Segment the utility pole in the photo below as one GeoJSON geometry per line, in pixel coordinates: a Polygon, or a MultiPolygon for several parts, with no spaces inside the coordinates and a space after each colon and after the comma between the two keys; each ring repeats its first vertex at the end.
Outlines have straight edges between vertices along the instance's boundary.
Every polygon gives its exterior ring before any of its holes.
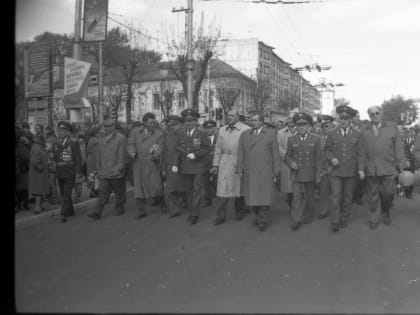
{"type": "Polygon", "coordinates": [[[98,76],[99,74],[98,91],[98,115],[99,123],[102,124],[103,122],[103,49],[103,45],[102,41],[99,41],[99,56],[98,60],[99,66],[98,76]]]}
{"type": "Polygon", "coordinates": [[[187,95],[188,107],[193,109],[193,71],[194,67],[193,62],[192,48],[193,34],[193,0],[188,0],[188,6],[186,9],[182,7],[178,9],[173,8],[172,12],[176,12],[185,11],[187,14],[187,37],[186,35],[187,43],[187,90],[188,88],[187,95]]]}
{"type": "MultiPolygon", "coordinates": [[[[77,60],[80,60],[82,55],[81,50],[81,28],[82,6],[82,0],[76,0],[75,7],[75,29],[74,33],[73,54],[73,58],[77,60]]],[[[79,122],[80,122],[81,118],[81,110],[79,109],[69,109],[70,117],[70,121],[79,122]]]]}

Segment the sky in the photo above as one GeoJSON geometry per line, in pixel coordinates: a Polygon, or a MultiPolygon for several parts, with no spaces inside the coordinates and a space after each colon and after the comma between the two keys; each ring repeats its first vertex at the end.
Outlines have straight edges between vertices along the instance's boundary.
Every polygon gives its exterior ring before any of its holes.
{"type": "MultiPolygon", "coordinates": [[[[336,97],[343,97],[350,101],[350,105],[361,113],[362,118],[367,118],[366,109],[372,105],[380,105],[385,100],[399,94],[406,98],[420,98],[420,0],[325,0],[321,2],[285,5],[281,4],[255,3],[250,0],[193,0],[194,20],[196,24],[204,14],[204,25],[220,25],[222,37],[239,38],[256,38],[275,48],[276,54],[296,67],[317,63],[323,66],[331,66],[331,69],[319,73],[304,72],[303,76],[315,85],[322,80],[334,84],[341,83],[345,86],[335,88],[336,97]]],[[[182,34],[185,30],[185,12],[172,12],[173,8],[187,7],[188,0],[109,0],[109,14],[108,29],[118,26],[114,20],[124,24],[130,24],[153,37],[149,42],[150,47],[162,47],[162,43],[171,38],[170,31],[182,34]]],[[[75,0],[16,0],[16,12],[15,41],[30,41],[37,35],[45,31],[57,33],[74,33],[74,23],[75,0]]]]}

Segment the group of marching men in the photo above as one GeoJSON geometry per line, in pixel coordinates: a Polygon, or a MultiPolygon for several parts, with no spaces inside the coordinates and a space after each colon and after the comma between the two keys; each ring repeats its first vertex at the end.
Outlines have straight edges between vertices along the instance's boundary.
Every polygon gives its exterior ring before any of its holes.
{"type": "Polygon", "coordinates": [[[291,229],[296,230],[314,218],[315,191],[320,191],[319,218],[324,218],[331,214],[330,232],[336,232],[347,226],[354,192],[355,181],[365,181],[369,206],[369,227],[375,230],[380,221],[390,225],[390,211],[395,193],[395,178],[398,173],[411,165],[405,154],[400,132],[396,124],[382,119],[381,107],[369,107],[368,112],[371,121],[360,128],[350,124],[357,111],[345,105],[336,108],[338,125],[327,124],[334,118],[325,115],[320,134],[311,133],[313,120],[309,114],[299,112],[291,116],[286,127],[278,131],[265,124],[262,115],[252,114],[246,124],[240,120],[239,111],[230,110],[225,117],[226,123],[216,133],[216,122],[210,120],[203,123],[202,128],[198,122],[199,114],[191,109],[184,110],[180,116],[171,115],[166,118],[164,129],[159,125],[153,112],[143,115],[142,123],[132,128],[128,138],[115,130],[115,122],[109,119],[103,122],[103,133],[99,140],[96,171],[88,175],[99,180],[99,191],[96,208],[87,215],[94,219],[99,219],[112,191],[115,196],[115,210],[117,215],[124,214],[126,201],[125,170],[127,160],[131,159],[137,212],[135,219],[143,219],[151,207],[159,207],[173,217],[180,215],[185,206],[188,210],[187,222],[192,226],[199,221],[201,208],[212,203],[215,189],[216,217],[213,224],[218,225],[225,221],[230,200],[234,205],[236,217],[240,221],[250,209],[254,212],[256,225],[259,230],[264,231],[268,224],[276,187],[287,194],[287,200],[291,209],[291,229]]]}

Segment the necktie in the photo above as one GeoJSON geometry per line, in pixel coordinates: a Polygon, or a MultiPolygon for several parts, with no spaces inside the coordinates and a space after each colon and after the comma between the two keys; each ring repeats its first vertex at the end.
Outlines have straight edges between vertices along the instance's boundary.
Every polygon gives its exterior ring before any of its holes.
{"type": "Polygon", "coordinates": [[[302,142],[303,141],[305,140],[305,136],[303,135],[300,136],[302,142]]]}
{"type": "Polygon", "coordinates": [[[378,136],[378,127],[375,125],[373,125],[373,129],[375,137],[376,136],[378,136]]]}
{"type": "Polygon", "coordinates": [[[346,137],[347,135],[347,128],[342,128],[343,136],[346,137]]]}

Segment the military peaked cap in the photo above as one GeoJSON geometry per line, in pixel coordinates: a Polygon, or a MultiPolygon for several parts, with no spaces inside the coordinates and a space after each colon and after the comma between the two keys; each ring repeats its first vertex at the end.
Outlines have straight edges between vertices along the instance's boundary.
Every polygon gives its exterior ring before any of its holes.
{"type": "Polygon", "coordinates": [[[177,122],[182,123],[183,121],[183,120],[180,116],[174,115],[168,115],[166,119],[166,123],[168,124],[172,122],[177,122]]]}
{"type": "Polygon", "coordinates": [[[216,127],[217,125],[216,121],[212,120],[208,120],[203,123],[203,127],[206,128],[216,127]]]}
{"type": "Polygon", "coordinates": [[[350,107],[346,105],[341,105],[336,107],[336,113],[341,117],[350,117],[350,118],[355,116],[355,111],[350,107]]]}
{"type": "Polygon", "coordinates": [[[70,122],[66,121],[60,121],[59,123],[58,121],[57,127],[63,129],[67,130],[71,132],[73,132],[73,128],[70,122]]]}
{"type": "Polygon", "coordinates": [[[321,115],[320,118],[320,123],[322,124],[331,122],[335,119],[332,116],[328,115],[321,115]]]}
{"type": "Polygon", "coordinates": [[[185,119],[186,118],[195,118],[195,119],[200,117],[199,113],[194,110],[190,108],[188,108],[186,109],[181,112],[181,116],[185,119]]]}
{"type": "Polygon", "coordinates": [[[311,125],[313,124],[313,120],[311,116],[309,114],[302,112],[298,112],[300,113],[296,113],[293,117],[293,122],[294,124],[298,124],[303,122],[307,123],[311,125]]]}

